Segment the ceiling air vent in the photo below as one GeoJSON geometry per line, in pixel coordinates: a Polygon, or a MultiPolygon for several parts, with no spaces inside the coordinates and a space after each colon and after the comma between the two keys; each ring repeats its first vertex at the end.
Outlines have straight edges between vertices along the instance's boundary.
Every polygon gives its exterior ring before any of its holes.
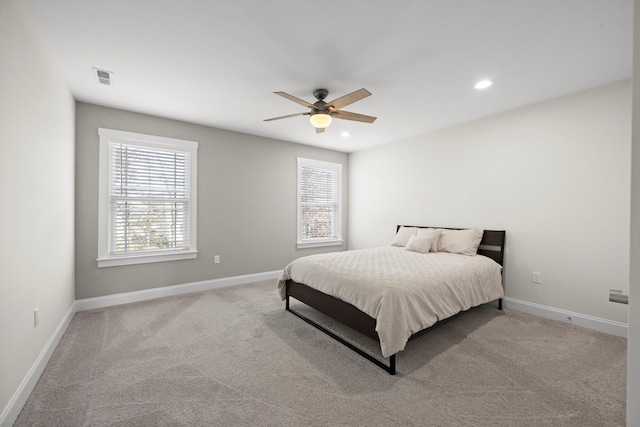
{"type": "Polygon", "coordinates": [[[112,72],[107,71],[95,68],[93,68],[95,75],[96,78],[98,83],[106,85],[111,85],[111,76],[112,72]]]}

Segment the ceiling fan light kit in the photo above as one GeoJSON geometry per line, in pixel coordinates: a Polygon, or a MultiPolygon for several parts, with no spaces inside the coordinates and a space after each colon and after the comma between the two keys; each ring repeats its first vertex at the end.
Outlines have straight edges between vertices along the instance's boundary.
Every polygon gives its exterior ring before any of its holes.
{"type": "Polygon", "coordinates": [[[332,123],[332,119],[331,115],[323,113],[315,113],[310,116],[310,121],[312,125],[316,128],[326,128],[332,123]]]}
{"type": "Polygon", "coordinates": [[[371,95],[372,94],[363,88],[329,102],[324,101],[329,91],[325,89],[314,89],[313,94],[317,101],[313,104],[283,92],[273,92],[276,94],[297,103],[310,109],[309,112],[293,114],[267,119],[264,121],[270,121],[305,115],[309,115],[312,126],[316,129],[316,133],[322,133],[332,122],[333,118],[369,123],[373,123],[376,119],[376,117],[359,114],[341,110],[339,109],[371,95]]]}

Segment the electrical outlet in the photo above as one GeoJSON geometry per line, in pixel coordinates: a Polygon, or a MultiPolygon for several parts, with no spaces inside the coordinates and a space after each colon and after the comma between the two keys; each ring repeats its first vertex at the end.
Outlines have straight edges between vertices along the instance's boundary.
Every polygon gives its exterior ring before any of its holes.
{"type": "Polygon", "coordinates": [[[34,311],[34,315],[33,319],[34,323],[34,328],[38,326],[39,322],[39,308],[35,308],[34,311]]]}
{"type": "Polygon", "coordinates": [[[220,257],[219,255],[215,255],[214,258],[214,264],[219,264],[220,262],[220,257]]]}
{"type": "Polygon", "coordinates": [[[539,272],[533,272],[532,275],[532,282],[537,284],[541,284],[541,273],[539,272]]]}

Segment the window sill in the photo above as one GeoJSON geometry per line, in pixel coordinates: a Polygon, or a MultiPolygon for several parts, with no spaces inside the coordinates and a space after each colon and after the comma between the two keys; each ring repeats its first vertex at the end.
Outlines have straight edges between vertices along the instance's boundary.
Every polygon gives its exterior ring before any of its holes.
{"type": "Polygon", "coordinates": [[[197,251],[192,251],[188,252],[156,254],[132,255],[123,256],[119,256],[100,258],[97,259],[98,264],[98,268],[107,267],[129,265],[171,261],[193,259],[197,258],[197,251]]]}
{"type": "Polygon", "coordinates": [[[297,247],[298,249],[309,248],[321,247],[334,246],[342,246],[342,245],[344,241],[340,239],[340,240],[317,241],[313,242],[297,242],[297,247]]]}

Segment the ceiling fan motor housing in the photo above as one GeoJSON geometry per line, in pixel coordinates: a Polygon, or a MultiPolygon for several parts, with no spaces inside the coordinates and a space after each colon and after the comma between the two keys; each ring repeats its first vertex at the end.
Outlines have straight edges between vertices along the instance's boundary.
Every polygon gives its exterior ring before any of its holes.
{"type": "Polygon", "coordinates": [[[313,104],[314,108],[315,106],[316,111],[315,111],[310,114],[323,113],[329,113],[329,111],[326,107],[326,103],[325,102],[320,100],[313,104]]]}

